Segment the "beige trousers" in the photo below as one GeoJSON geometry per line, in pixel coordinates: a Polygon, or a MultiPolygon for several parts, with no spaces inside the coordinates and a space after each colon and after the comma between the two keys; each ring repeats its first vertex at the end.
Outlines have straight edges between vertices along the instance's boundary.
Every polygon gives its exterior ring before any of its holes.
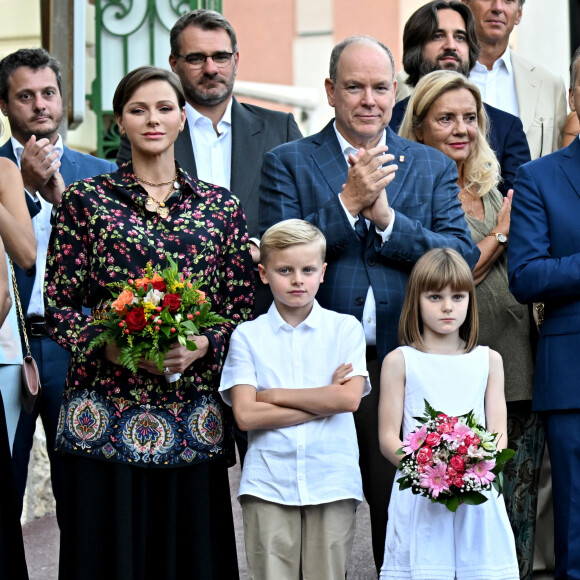
{"type": "Polygon", "coordinates": [[[243,516],[245,544],[250,580],[344,580],[353,543],[355,530],[355,501],[351,499],[317,505],[301,506],[288,506],[262,500],[253,496],[246,495],[241,498],[243,516]]]}

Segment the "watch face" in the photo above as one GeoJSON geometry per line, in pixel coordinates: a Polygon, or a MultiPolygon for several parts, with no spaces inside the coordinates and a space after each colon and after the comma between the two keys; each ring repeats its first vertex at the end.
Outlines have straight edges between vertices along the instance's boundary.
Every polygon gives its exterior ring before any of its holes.
{"type": "Polygon", "coordinates": [[[503,244],[507,242],[507,237],[506,235],[502,233],[495,234],[497,235],[496,236],[498,241],[499,242],[503,244]]]}

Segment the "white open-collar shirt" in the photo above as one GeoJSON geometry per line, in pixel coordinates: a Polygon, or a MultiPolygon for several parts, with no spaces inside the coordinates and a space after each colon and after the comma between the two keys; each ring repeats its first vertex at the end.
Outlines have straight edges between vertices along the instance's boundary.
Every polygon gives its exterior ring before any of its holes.
{"type": "MultiPolygon", "coordinates": [[[[284,321],[273,303],[267,313],[252,321],[239,325],[232,335],[227,358],[222,372],[220,391],[225,402],[231,405],[230,388],[241,384],[253,386],[259,391],[275,387],[298,389],[314,388],[328,385],[336,368],[343,363],[353,363],[352,376],[367,376],[363,395],[370,393],[365,353],[366,349],[362,326],[354,317],[324,309],[315,301],[311,313],[301,324],[294,328],[284,321]]],[[[245,458],[238,496],[248,494],[271,502],[287,505],[314,505],[346,499],[362,500],[362,486],[358,458],[359,454],[353,413],[342,413],[293,426],[276,429],[248,431],[248,450],[245,458]]]]}

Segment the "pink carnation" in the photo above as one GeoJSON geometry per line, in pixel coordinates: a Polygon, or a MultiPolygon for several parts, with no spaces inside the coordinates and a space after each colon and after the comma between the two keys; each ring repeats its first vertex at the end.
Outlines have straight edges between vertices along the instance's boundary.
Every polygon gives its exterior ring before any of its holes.
{"type": "Polygon", "coordinates": [[[413,453],[419,449],[424,443],[427,436],[427,428],[425,424],[419,429],[414,431],[408,434],[406,440],[402,441],[403,447],[403,451],[407,454],[413,453]]]}
{"type": "Polygon", "coordinates": [[[491,471],[495,466],[495,461],[491,460],[483,460],[478,462],[469,468],[466,472],[464,477],[473,479],[484,485],[490,484],[495,478],[495,474],[491,471]]]}
{"type": "Polygon", "coordinates": [[[449,490],[449,486],[445,464],[441,462],[436,464],[433,466],[426,466],[424,472],[420,474],[420,486],[429,490],[433,498],[437,498],[440,493],[449,490]]]}

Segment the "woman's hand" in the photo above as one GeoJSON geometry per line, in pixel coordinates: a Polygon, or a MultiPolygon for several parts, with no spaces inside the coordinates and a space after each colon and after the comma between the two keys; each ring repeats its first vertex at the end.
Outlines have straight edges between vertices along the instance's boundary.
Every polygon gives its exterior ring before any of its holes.
{"type": "MultiPolygon", "coordinates": [[[[194,361],[199,359],[206,355],[209,349],[209,341],[206,336],[194,336],[190,338],[198,347],[196,351],[191,351],[177,342],[172,345],[165,358],[164,370],[160,371],[155,363],[142,357],[138,367],[152,374],[159,375],[179,373],[183,373],[194,361]],[[169,368],[169,372],[164,371],[169,368]]],[[[104,351],[105,358],[114,364],[119,364],[119,357],[120,347],[112,344],[107,344],[104,351]]]]}
{"type": "Polygon", "coordinates": [[[139,367],[153,374],[158,375],[182,373],[195,361],[206,355],[209,349],[209,339],[205,336],[194,336],[190,338],[197,346],[197,350],[191,351],[177,342],[172,345],[165,357],[163,372],[159,370],[154,362],[142,358],[139,364],[139,367]]]}
{"type": "Polygon", "coordinates": [[[502,233],[507,236],[509,235],[511,214],[512,201],[513,195],[513,189],[511,189],[507,192],[507,196],[503,200],[503,204],[497,215],[497,226],[495,229],[498,233],[502,233]]]}

